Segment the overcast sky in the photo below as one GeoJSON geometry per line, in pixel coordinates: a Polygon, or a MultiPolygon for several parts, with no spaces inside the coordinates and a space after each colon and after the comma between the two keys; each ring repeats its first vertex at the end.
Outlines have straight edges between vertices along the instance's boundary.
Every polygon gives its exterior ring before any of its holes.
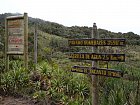
{"type": "Polygon", "coordinates": [[[87,26],[92,27],[93,22],[96,22],[98,28],[106,29],[110,31],[117,32],[121,32],[125,33],[126,32],[130,32],[130,31],[140,35],[140,0],[1,0],[0,5],[0,14],[3,13],[9,13],[7,12],[13,13],[17,13],[15,12],[22,13],[27,12],[29,16],[36,18],[38,18],[53,22],[56,22],[62,24],[66,26],[76,26],[74,25],[81,26],[87,26]]]}

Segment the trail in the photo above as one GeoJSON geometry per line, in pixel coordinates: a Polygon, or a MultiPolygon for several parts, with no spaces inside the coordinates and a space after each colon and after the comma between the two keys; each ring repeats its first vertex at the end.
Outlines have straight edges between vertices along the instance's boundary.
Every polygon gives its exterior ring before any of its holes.
{"type": "Polygon", "coordinates": [[[32,101],[33,100],[26,99],[19,97],[21,98],[17,98],[12,96],[0,96],[0,105],[38,105],[36,104],[32,101]]]}

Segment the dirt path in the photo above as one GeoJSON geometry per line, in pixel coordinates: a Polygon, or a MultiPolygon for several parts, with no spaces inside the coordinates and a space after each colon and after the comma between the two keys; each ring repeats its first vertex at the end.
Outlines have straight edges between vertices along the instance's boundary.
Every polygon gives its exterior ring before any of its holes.
{"type": "Polygon", "coordinates": [[[0,96],[0,105],[35,105],[33,102],[33,101],[27,99],[21,98],[17,98],[10,96],[5,97],[4,95],[4,97],[0,96]]]}

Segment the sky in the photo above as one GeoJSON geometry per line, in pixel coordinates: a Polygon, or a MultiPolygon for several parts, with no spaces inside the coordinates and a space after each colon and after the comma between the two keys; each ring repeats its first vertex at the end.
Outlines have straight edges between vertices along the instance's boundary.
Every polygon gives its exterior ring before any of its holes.
{"type": "Polygon", "coordinates": [[[92,27],[93,23],[96,23],[98,28],[105,29],[114,32],[120,32],[124,33],[129,32],[133,32],[136,34],[140,35],[140,0],[1,0],[0,5],[0,14],[5,13],[19,13],[23,14],[24,12],[28,13],[28,16],[35,18],[39,18],[48,21],[55,22],[61,24],[65,26],[85,26],[92,27]]]}

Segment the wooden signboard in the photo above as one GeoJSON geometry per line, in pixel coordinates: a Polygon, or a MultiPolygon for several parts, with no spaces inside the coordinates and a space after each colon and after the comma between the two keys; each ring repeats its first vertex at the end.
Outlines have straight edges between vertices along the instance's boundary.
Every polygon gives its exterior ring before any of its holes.
{"type": "Polygon", "coordinates": [[[9,17],[5,18],[7,19],[7,26],[6,24],[7,28],[6,26],[7,30],[7,48],[8,46],[7,50],[7,54],[23,54],[24,52],[24,17],[22,16],[17,16],[19,17],[12,16],[14,17],[9,17]]]}
{"type": "Polygon", "coordinates": [[[108,61],[114,61],[125,62],[125,54],[107,54],[93,53],[70,53],[69,55],[69,59],[73,59],[88,60],[93,60],[108,61]]]}
{"type": "Polygon", "coordinates": [[[97,75],[110,77],[114,77],[118,78],[123,77],[123,72],[120,70],[106,69],[101,68],[89,67],[88,67],[74,66],[73,66],[71,70],[71,72],[83,73],[93,75],[97,75]]]}
{"type": "Polygon", "coordinates": [[[12,55],[23,55],[24,57],[24,61],[25,65],[24,65],[27,70],[28,66],[28,18],[27,13],[24,13],[24,15],[14,16],[10,16],[5,19],[5,58],[6,58],[5,62],[6,68],[4,69],[9,70],[9,56],[12,55]]]}
{"type": "Polygon", "coordinates": [[[105,69],[101,68],[97,68],[98,66],[98,60],[101,61],[114,61],[125,62],[125,54],[105,54],[99,53],[97,45],[98,46],[125,46],[126,44],[126,40],[123,38],[104,39],[100,39],[99,36],[97,29],[96,23],[94,23],[92,29],[92,34],[90,39],[72,39],[68,40],[69,47],[70,46],[92,46],[92,53],[70,53],[69,55],[69,59],[89,60],[92,60],[92,67],[87,67],[73,66],[71,70],[73,72],[83,73],[93,75],[91,76],[92,82],[92,87],[91,91],[92,95],[92,105],[98,105],[99,101],[99,96],[98,79],[98,75],[111,77],[115,77],[118,78],[123,77],[123,72],[121,70],[105,69]]]}
{"type": "Polygon", "coordinates": [[[120,40],[120,38],[108,39],[98,39],[93,38],[89,39],[74,39],[68,40],[69,46],[125,46],[126,42],[126,40],[121,38],[120,40]]]}

